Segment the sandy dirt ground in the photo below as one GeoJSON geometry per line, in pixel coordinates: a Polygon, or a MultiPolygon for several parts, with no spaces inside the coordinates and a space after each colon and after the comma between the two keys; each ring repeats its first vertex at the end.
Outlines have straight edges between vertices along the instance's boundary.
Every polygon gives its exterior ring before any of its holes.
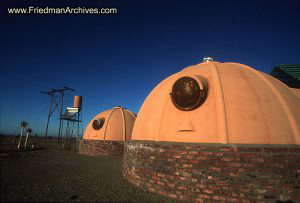
{"type": "Polygon", "coordinates": [[[1,202],[14,202],[18,201],[27,202],[176,202],[178,201],[162,197],[140,189],[127,182],[122,176],[121,172],[122,168],[122,157],[96,157],[78,154],[76,150],[63,150],[56,148],[49,144],[36,146],[34,150],[15,150],[15,145],[10,142],[0,142],[1,176],[1,202]]]}

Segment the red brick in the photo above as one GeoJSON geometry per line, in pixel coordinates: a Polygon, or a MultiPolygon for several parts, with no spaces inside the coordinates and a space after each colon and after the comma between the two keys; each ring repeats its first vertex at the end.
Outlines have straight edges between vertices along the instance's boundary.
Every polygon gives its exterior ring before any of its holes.
{"type": "Polygon", "coordinates": [[[171,154],[173,154],[177,152],[177,150],[175,149],[169,149],[167,152],[171,154]]]}
{"type": "Polygon", "coordinates": [[[284,168],[286,166],[283,164],[274,163],[273,165],[272,163],[272,167],[279,168],[284,168]]]}
{"type": "Polygon", "coordinates": [[[200,154],[199,153],[198,151],[189,151],[189,154],[196,155],[200,154]]]}
{"type": "Polygon", "coordinates": [[[216,156],[223,156],[225,154],[222,152],[213,152],[213,155],[216,156]]]}
{"type": "Polygon", "coordinates": [[[229,183],[225,181],[218,181],[214,184],[218,185],[222,185],[220,186],[224,187],[228,185],[229,185],[229,183]]]}
{"type": "Polygon", "coordinates": [[[164,161],[168,158],[161,156],[157,157],[156,158],[156,159],[162,161],[163,160],[164,161]]]}
{"type": "Polygon", "coordinates": [[[175,194],[168,194],[169,197],[173,198],[177,198],[177,195],[175,194]]]}
{"type": "Polygon", "coordinates": [[[227,157],[222,157],[221,160],[224,161],[233,161],[235,159],[227,157]]]}
{"type": "Polygon", "coordinates": [[[213,190],[207,189],[203,189],[203,192],[209,194],[213,194],[213,190]]]}
{"type": "Polygon", "coordinates": [[[187,178],[179,176],[178,179],[179,180],[182,182],[188,181],[187,180],[187,178]]]}
{"type": "Polygon", "coordinates": [[[240,177],[241,175],[241,173],[229,173],[230,176],[235,177],[240,177]]]}
{"type": "Polygon", "coordinates": [[[199,164],[201,162],[198,160],[189,160],[189,163],[194,164],[199,164]]]}
{"type": "Polygon", "coordinates": [[[205,156],[198,156],[197,159],[200,160],[207,160],[207,157],[205,156]]]}
{"type": "Polygon", "coordinates": [[[166,152],[166,150],[164,149],[159,149],[160,154],[161,153],[166,152]]]}
{"type": "Polygon", "coordinates": [[[225,197],[219,196],[213,196],[212,200],[213,199],[216,200],[225,201],[225,197]]]}
{"type": "Polygon", "coordinates": [[[206,148],[202,146],[194,146],[194,149],[197,150],[205,150],[206,148]]]}
{"type": "Polygon", "coordinates": [[[300,152],[300,148],[291,148],[290,147],[289,152],[300,152]]]}
{"type": "Polygon", "coordinates": [[[190,199],[190,197],[186,195],[180,195],[179,198],[181,200],[186,201],[190,199]]]}
{"type": "Polygon", "coordinates": [[[185,186],[178,186],[177,188],[180,190],[187,190],[187,187],[185,186]]]}
{"type": "Polygon", "coordinates": [[[214,154],[212,152],[208,152],[204,151],[205,152],[199,152],[199,155],[205,155],[206,156],[214,154]]]}
{"type": "Polygon", "coordinates": [[[254,171],[267,174],[269,173],[272,173],[273,170],[271,168],[265,169],[267,168],[259,168],[254,171]]]}
{"type": "Polygon", "coordinates": [[[193,199],[193,202],[200,203],[204,203],[204,200],[200,198],[196,198],[198,199],[193,199]]]}
{"type": "Polygon", "coordinates": [[[185,149],[190,150],[195,148],[195,146],[185,146],[185,149]]]}
{"type": "Polygon", "coordinates": [[[248,193],[252,190],[249,188],[240,188],[239,191],[244,193],[248,193]]]}
{"type": "Polygon", "coordinates": [[[255,167],[255,164],[251,163],[245,163],[244,162],[243,167],[247,167],[250,168],[255,167]]]}
{"type": "Polygon", "coordinates": [[[235,163],[236,162],[240,162],[242,160],[239,158],[234,158],[235,163]]]}
{"type": "Polygon", "coordinates": [[[211,199],[211,196],[204,194],[199,194],[198,197],[205,199],[211,199]]]}
{"type": "Polygon", "coordinates": [[[182,191],[175,191],[177,195],[181,195],[182,193],[182,191]]]}
{"type": "Polygon", "coordinates": [[[192,183],[198,182],[198,179],[192,178],[192,183]]]}
{"type": "Polygon", "coordinates": [[[227,165],[234,167],[241,167],[243,165],[240,163],[230,163],[227,165]]]}
{"type": "Polygon", "coordinates": [[[231,202],[241,202],[241,200],[235,197],[226,197],[226,201],[231,202]]]}
{"type": "MultiPolygon", "coordinates": [[[[289,196],[289,198],[293,198],[298,189],[294,189],[294,183],[285,183],[282,178],[289,174],[300,175],[300,170],[292,152],[288,151],[283,153],[276,150],[268,151],[257,149],[243,149],[238,152],[234,152],[229,146],[229,151],[211,147],[195,147],[190,151],[183,146],[167,156],[165,153],[158,153],[162,147],[158,144],[156,151],[145,150],[145,153],[138,149],[134,153],[126,147],[125,148],[124,166],[123,175],[136,185],[144,186],[157,189],[156,186],[163,188],[168,187],[176,196],[175,198],[180,199],[180,195],[191,197],[190,202],[199,200],[209,202],[241,202],[242,199],[255,199],[264,201],[265,191],[278,195],[282,192],[286,192],[289,196]],[[257,178],[253,178],[242,180],[234,178],[229,181],[214,180],[214,177],[218,178],[221,174],[223,178],[234,176],[245,175],[249,172],[253,172],[258,174],[257,178]],[[152,163],[159,164],[149,167],[142,165],[136,167],[135,173],[139,176],[141,181],[137,181],[138,177],[134,178],[134,173],[131,174],[134,160],[129,160],[130,156],[142,161],[137,163],[152,163]],[[157,173],[152,174],[151,171],[157,171],[161,166],[165,166],[169,171],[164,172],[165,178],[157,173]],[[201,177],[200,172],[211,172],[211,181],[201,177]],[[188,178],[183,177],[182,172],[190,173],[192,176],[188,178]],[[187,188],[187,190],[180,190],[176,188],[182,183],[184,183],[183,188],[187,188]],[[160,181],[153,183],[153,179],[147,180],[153,176],[160,181]],[[178,176],[169,176],[177,171],[179,172],[178,176]],[[201,155],[196,155],[199,151],[195,150],[203,150],[201,155]],[[250,184],[260,186],[260,190],[256,187],[252,187],[250,184]],[[187,151],[187,154],[181,155],[181,151],[187,151]],[[156,160],[150,160],[150,156],[156,157],[156,160]],[[201,196],[206,198],[199,198],[199,193],[207,196],[201,196]],[[279,191],[272,192],[273,188],[279,191]],[[166,160],[160,160],[162,156],[166,160]],[[157,182],[166,184],[163,186],[157,182]],[[142,169],[147,167],[148,171],[142,169]],[[256,193],[249,193],[250,190],[256,193]],[[176,159],[172,157],[180,156],[176,159]],[[185,178],[185,181],[179,178],[185,178]],[[290,160],[287,155],[290,155],[290,160]]],[[[140,144],[142,147],[146,144],[140,144]]]]}
{"type": "Polygon", "coordinates": [[[166,192],[161,190],[158,190],[158,194],[162,195],[166,195],[166,192]]]}
{"type": "Polygon", "coordinates": [[[221,171],[221,168],[219,167],[211,167],[211,170],[214,171],[221,171]]]}
{"type": "MultiPolygon", "coordinates": [[[[169,146],[172,148],[179,149],[183,148],[183,146],[174,144],[169,146]]],[[[158,145],[159,145],[159,144],[158,143],[158,145]]]]}
{"type": "Polygon", "coordinates": [[[156,176],[152,176],[152,179],[156,180],[160,180],[160,178],[156,176]]]}
{"type": "Polygon", "coordinates": [[[248,199],[241,199],[240,202],[243,203],[252,203],[252,201],[248,199]]]}
{"type": "Polygon", "coordinates": [[[221,187],[217,185],[209,185],[209,188],[213,190],[217,190],[221,189],[221,187]]]}
{"type": "Polygon", "coordinates": [[[181,167],[186,168],[192,168],[194,166],[191,164],[183,164],[183,166],[181,167]]]}
{"type": "Polygon", "coordinates": [[[182,150],[181,149],[180,154],[184,155],[182,154],[187,154],[189,152],[186,150],[182,150]]]}
{"type": "Polygon", "coordinates": [[[154,192],[158,191],[157,190],[153,188],[149,188],[149,191],[154,192]]]}
{"type": "Polygon", "coordinates": [[[222,147],[224,148],[219,148],[220,151],[229,152],[234,151],[234,149],[232,148],[226,147],[222,147]]]}
{"type": "Polygon", "coordinates": [[[256,157],[256,154],[254,153],[244,153],[242,154],[241,155],[241,156],[246,157],[256,157]]]}
{"type": "Polygon", "coordinates": [[[175,155],[174,154],[173,158],[179,159],[183,157],[180,155],[175,155]]]}
{"type": "Polygon", "coordinates": [[[265,159],[263,158],[251,158],[250,160],[253,162],[265,162],[265,159]]]}
{"type": "Polygon", "coordinates": [[[216,177],[212,176],[208,176],[207,178],[208,180],[212,180],[217,181],[219,179],[216,177]]]}
{"type": "Polygon", "coordinates": [[[155,181],[153,180],[147,180],[151,183],[155,183],[155,181]]]}
{"type": "Polygon", "coordinates": [[[183,158],[176,161],[182,163],[187,163],[189,161],[187,159],[183,158]]]}
{"type": "Polygon", "coordinates": [[[260,194],[264,194],[268,191],[265,189],[255,189],[255,192],[260,194]]]}
{"type": "Polygon", "coordinates": [[[164,186],[165,186],[165,183],[160,181],[157,181],[157,184],[164,186]]]}
{"type": "Polygon", "coordinates": [[[242,172],[249,171],[243,168],[239,168],[238,171],[240,172],[242,172]]]}
{"type": "Polygon", "coordinates": [[[173,183],[168,183],[167,186],[170,187],[174,188],[175,186],[175,184],[173,183]]]}
{"type": "Polygon", "coordinates": [[[174,175],[166,174],[166,178],[169,179],[174,179],[176,177],[174,175]]]}
{"type": "Polygon", "coordinates": [[[207,185],[203,184],[197,184],[196,187],[204,189],[207,188],[207,185]]]}
{"type": "Polygon", "coordinates": [[[165,177],[165,174],[159,173],[157,173],[157,176],[160,177],[165,177]]]}
{"type": "Polygon", "coordinates": [[[182,172],[182,176],[187,177],[192,177],[192,174],[188,172],[182,172]]]}
{"type": "Polygon", "coordinates": [[[238,147],[237,150],[240,151],[248,152],[246,151],[251,152],[259,152],[264,151],[260,148],[254,147],[245,148],[247,147],[238,147]]]}
{"type": "Polygon", "coordinates": [[[219,167],[223,167],[227,166],[229,162],[223,162],[219,161],[221,162],[213,162],[212,164],[215,166],[219,167]]]}

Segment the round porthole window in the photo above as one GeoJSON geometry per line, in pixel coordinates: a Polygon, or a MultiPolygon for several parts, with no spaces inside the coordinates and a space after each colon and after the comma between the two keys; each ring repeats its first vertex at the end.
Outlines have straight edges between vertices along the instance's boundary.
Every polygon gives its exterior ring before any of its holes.
{"type": "Polygon", "coordinates": [[[198,82],[194,79],[190,77],[182,77],[175,82],[172,88],[171,97],[171,99],[173,103],[178,109],[186,111],[192,110],[198,107],[203,103],[204,99],[204,91],[200,89],[198,82]]]}
{"type": "Polygon", "coordinates": [[[92,124],[94,130],[99,130],[103,127],[105,120],[106,119],[102,117],[98,119],[95,119],[92,124]]]}

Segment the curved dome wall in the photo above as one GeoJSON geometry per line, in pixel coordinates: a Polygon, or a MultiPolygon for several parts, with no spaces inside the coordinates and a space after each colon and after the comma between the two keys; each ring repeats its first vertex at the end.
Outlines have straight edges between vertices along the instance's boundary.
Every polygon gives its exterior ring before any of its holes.
{"type": "Polygon", "coordinates": [[[287,86],[271,76],[241,64],[233,63],[206,62],[186,68],[162,81],[148,96],[144,102],[138,114],[132,134],[132,140],[166,141],[181,142],[222,143],[259,144],[300,144],[300,135],[299,131],[300,125],[300,98],[287,86]],[[182,110],[176,107],[171,94],[174,83],[184,77],[188,77],[194,79],[198,84],[203,94],[202,103],[197,107],[191,110],[182,110]]]}
{"type": "Polygon", "coordinates": [[[86,129],[84,133],[83,139],[88,140],[106,140],[121,141],[130,140],[131,138],[132,131],[135,120],[135,115],[131,112],[126,109],[119,107],[114,107],[114,108],[103,112],[97,115],[91,120],[86,129]]]}
{"type": "Polygon", "coordinates": [[[79,147],[79,153],[89,155],[122,155],[124,150],[124,141],[131,140],[132,131],[135,120],[135,115],[131,112],[121,107],[114,107],[114,108],[103,112],[95,116],[90,122],[85,130],[83,138],[80,142],[79,147]]]}
{"type": "Polygon", "coordinates": [[[299,137],[300,117],[300,102],[299,91],[288,87],[275,78],[244,65],[236,63],[205,62],[185,69],[167,78],[154,88],[144,102],[139,112],[135,123],[131,141],[125,141],[123,163],[123,176],[130,182],[136,186],[167,197],[193,202],[282,202],[286,201],[300,202],[299,190],[300,176],[300,141],[299,137]]]}

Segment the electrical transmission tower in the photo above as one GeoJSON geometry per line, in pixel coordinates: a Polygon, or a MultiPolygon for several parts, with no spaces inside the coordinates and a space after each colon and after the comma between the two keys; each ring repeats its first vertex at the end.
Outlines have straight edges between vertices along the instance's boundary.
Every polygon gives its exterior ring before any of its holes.
{"type": "MultiPolygon", "coordinates": [[[[45,136],[46,140],[48,135],[48,130],[50,118],[54,111],[57,109],[60,116],[59,115],[59,119],[62,115],[63,109],[64,95],[64,91],[71,91],[75,92],[75,90],[66,86],[60,89],[53,89],[53,88],[48,91],[41,91],[41,93],[45,94],[50,95],[51,101],[49,110],[48,115],[46,130],[45,136]],[[60,107],[59,105],[60,103],[60,107]]],[[[60,119],[59,129],[58,136],[58,142],[60,141],[62,124],[62,120],[60,119]]]]}

